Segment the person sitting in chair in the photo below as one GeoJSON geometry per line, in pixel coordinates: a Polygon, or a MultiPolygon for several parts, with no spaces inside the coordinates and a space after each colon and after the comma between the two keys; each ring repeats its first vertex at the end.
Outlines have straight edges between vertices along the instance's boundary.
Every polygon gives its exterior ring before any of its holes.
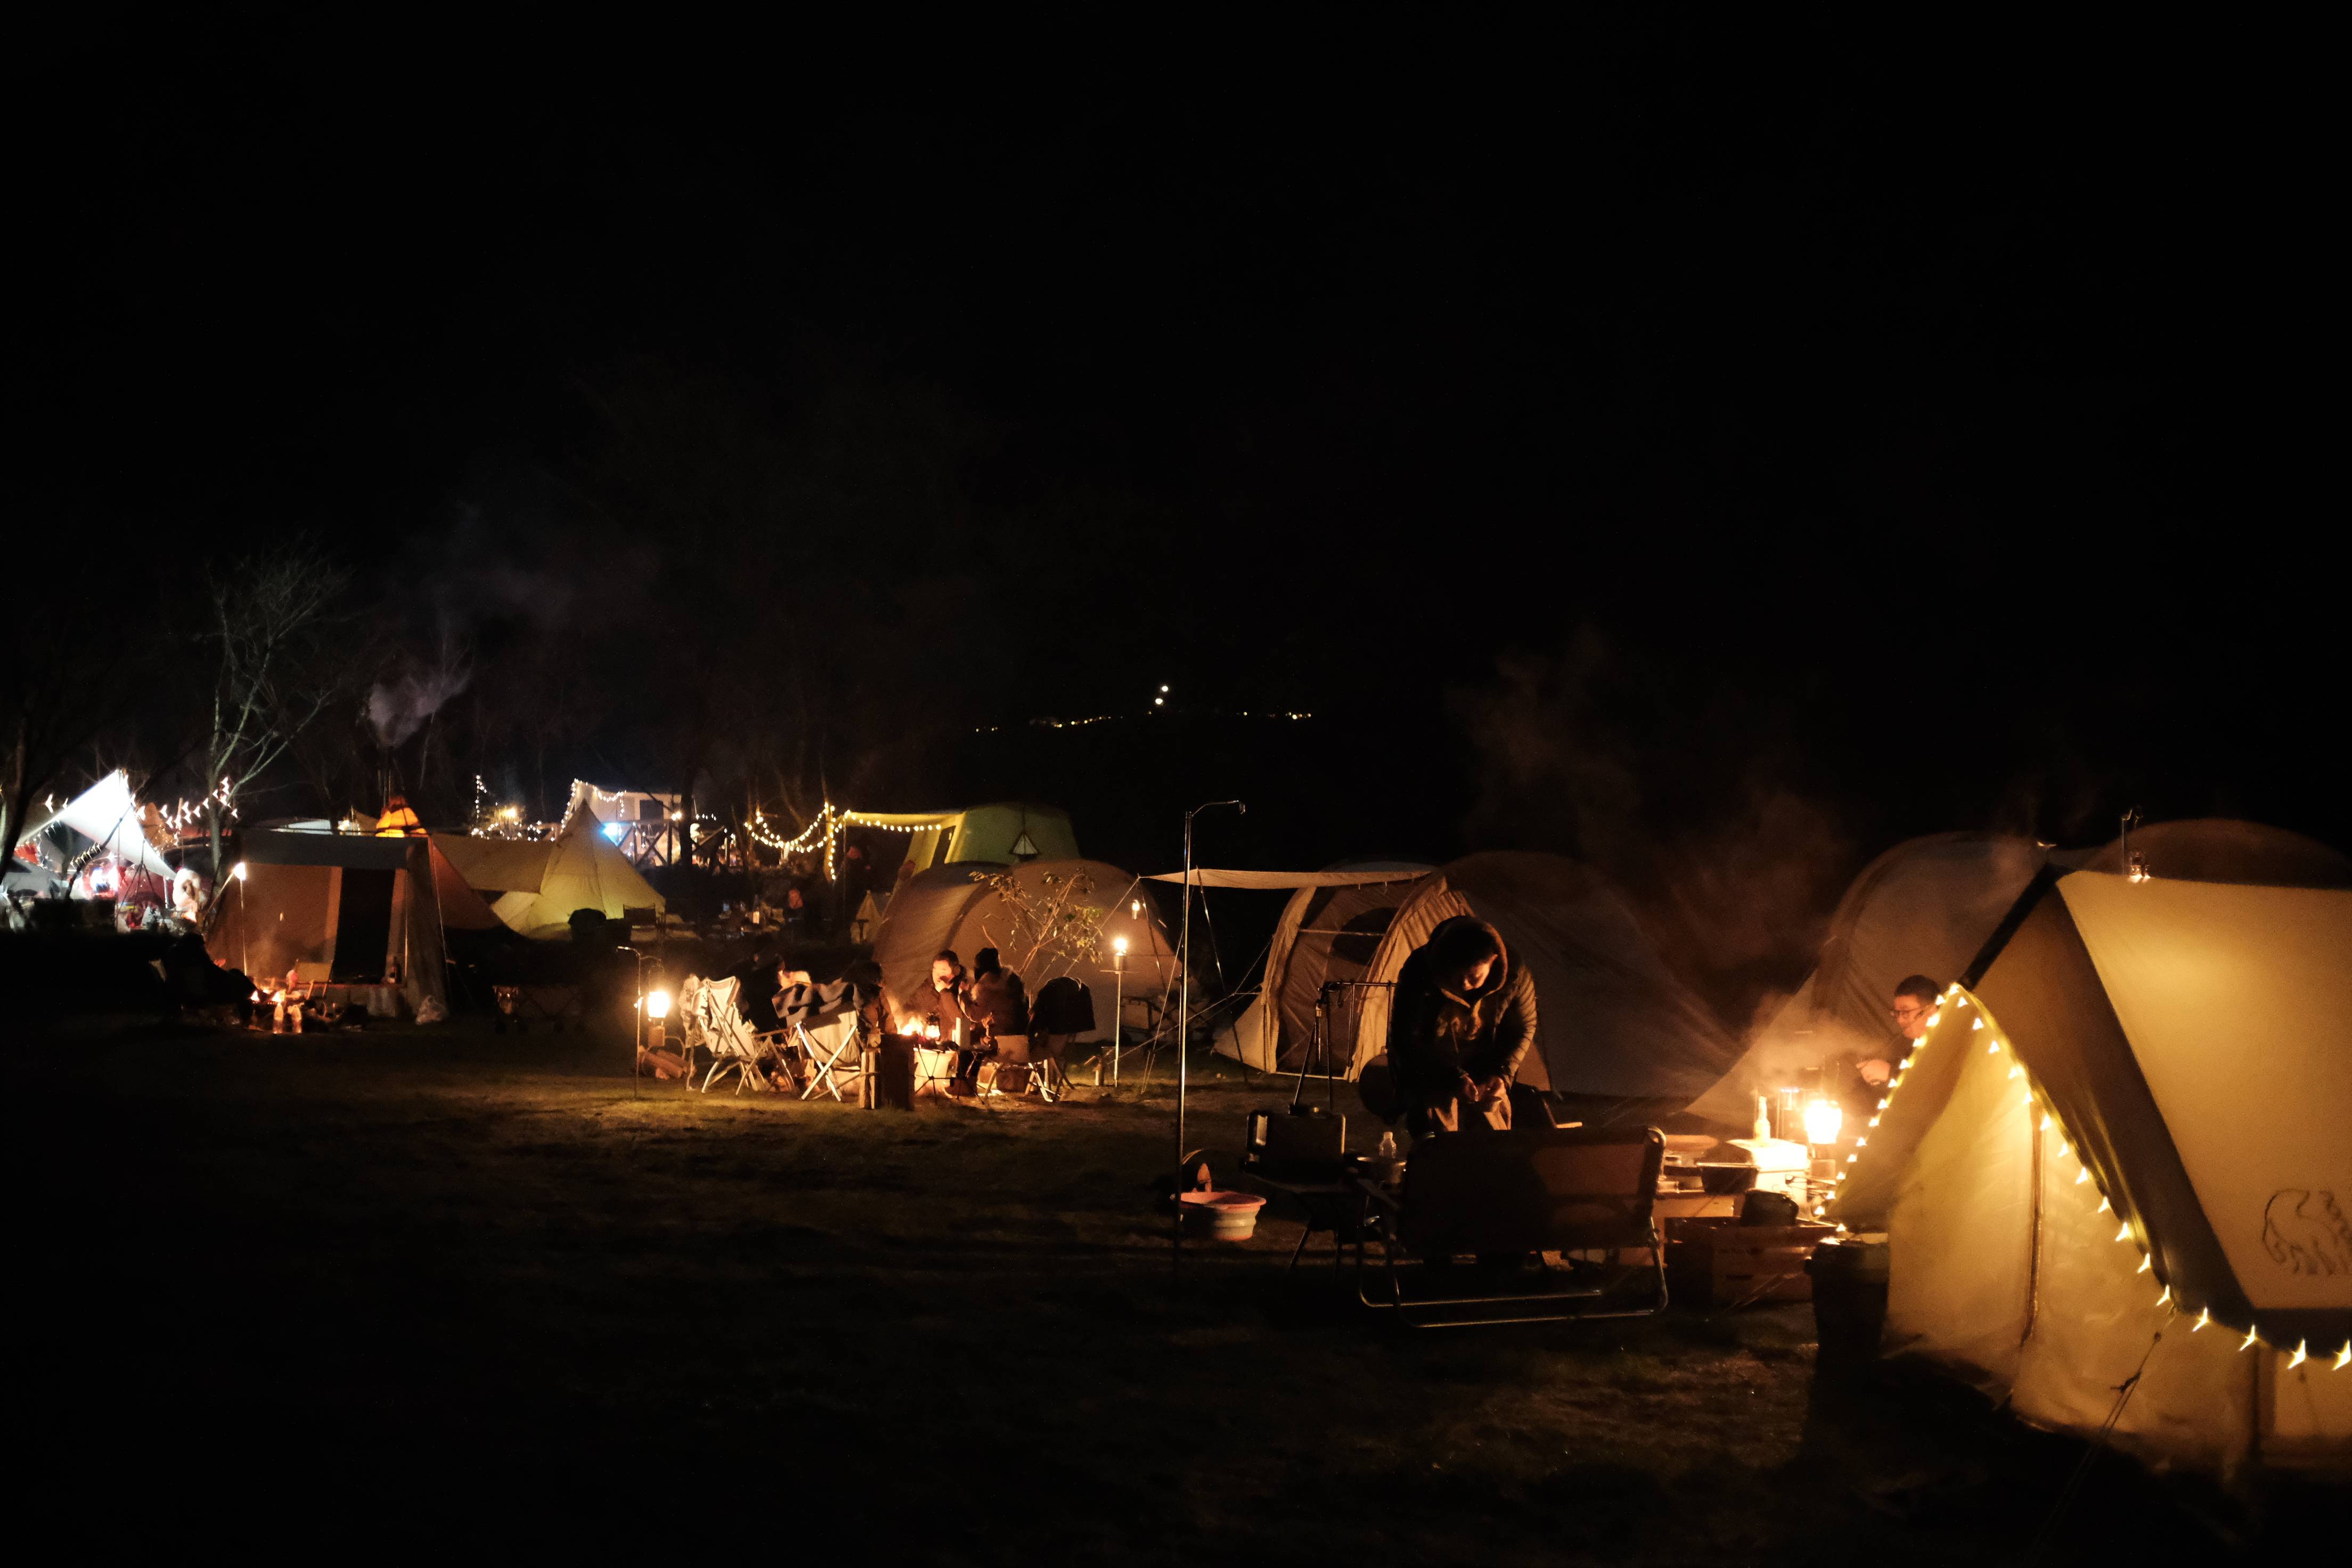
{"type": "Polygon", "coordinates": [[[1466,914],[1442,921],[1398,973],[1387,1048],[1396,1092],[1408,1127],[1416,1137],[1469,1130],[1508,1130],[1512,1123],[1510,1088],[1537,1032],[1537,995],[1531,973],[1513,963],[1496,928],[1466,914]]]}

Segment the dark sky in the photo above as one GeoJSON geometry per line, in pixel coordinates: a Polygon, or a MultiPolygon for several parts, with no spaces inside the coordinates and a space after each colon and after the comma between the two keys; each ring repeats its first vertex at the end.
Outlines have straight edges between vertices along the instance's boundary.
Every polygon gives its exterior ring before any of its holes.
{"type": "MultiPolygon", "coordinates": [[[[2105,837],[2119,810],[2253,815],[2343,842],[2310,737],[2340,701],[2338,516],[2318,482],[2334,434],[2332,325],[2307,306],[2328,259],[2288,85],[2265,81],[2283,41],[1948,30],[1902,34],[1719,13],[1547,33],[1466,32],[1438,14],[1334,12],[1291,37],[1189,14],[1130,37],[1076,16],[1029,36],[611,34],[353,33],[253,10],[230,25],[95,23],[37,42],[12,68],[17,164],[27,172],[29,501],[49,520],[168,540],[184,561],[293,533],[401,542],[392,574],[422,579],[462,559],[593,579],[624,537],[631,572],[675,582],[726,563],[682,557],[707,477],[776,468],[783,501],[717,510],[774,538],[746,572],[833,630],[881,583],[895,666],[943,731],[1139,708],[1164,679],[1197,723],[1182,744],[984,742],[868,775],[895,805],[971,790],[1073,800],[1084,840],[1141,860],[1179,798],[1265,791],[1243,847],[1274,858],[1526,842],[1601,854],[1577,832],[1703,836],[1797,797],[1851,855],[1911,832],[2002,822],[2077,840],[2105,837]],[[1279,743],[1206,715],[1270,706],[1318,713],[1279,743]],[[1595,758],[1634,792],[1590,800],[1595,758]]],[[[674,592],[635,613],[665,637],[698,635],[674,592]]]]}

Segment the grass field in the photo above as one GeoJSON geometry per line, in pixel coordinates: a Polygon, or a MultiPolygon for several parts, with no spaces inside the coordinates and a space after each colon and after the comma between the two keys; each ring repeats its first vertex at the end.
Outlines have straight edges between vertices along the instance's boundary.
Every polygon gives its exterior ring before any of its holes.
{"type": "MultiPolygon", "coordinates": [[[[1297,1223],[1272,1216],[1250,1244],[1171,1248],[1147,1187],[1174,1152],[1169,1100],[873,1112],[750,1095],[702,1097],[616,1075],[623,1050],[585,1039],[448,1031],[301,1037],[131,1033],[20,1044],[28,1172],[19,1412],[37,1450],[31,1496],[104,1534],[362,1549],[411,1531],[446,1543],[662,1542],[721,1533],[822,1558],[928,1562],[1979,1562],[2013,1559],[2042,1521],[2074,1452],[1996,1420],[1883,1389],[1816,1386],[1808,1310],[1410,1334],[1337,1305],[1328,1266],[1282,1278],[1297,1223]],[[1865,1505],[1859,1491],[1920,1470],[1945,1478],[1951,1503],[1906,1522],[1865,1505]]],[[[2214,1549],[2138,1472],[2108,1458],[2060,1524],[2058,1545],[2148,1561],[2214,1549]]],[[[1269,1086],[1212,1081],[1192,1096],[1197,1142],[1229,1151],[1269,1086]]]]}

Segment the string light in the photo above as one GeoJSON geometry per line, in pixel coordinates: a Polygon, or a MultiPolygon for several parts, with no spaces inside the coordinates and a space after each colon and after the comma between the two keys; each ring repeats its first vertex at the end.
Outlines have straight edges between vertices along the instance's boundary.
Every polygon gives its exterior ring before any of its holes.
{"type": "Polygon", "coordinates": [[[2197,1322],[2192,1326],[2191,1332],[2200,1331],[2204,1327],[2209,1325],[2210,1319],[2210,1309],[2201,1310],[2197,1322]]]}
{"type": "Polygon", "coordinates": [[[2168,1284],[2161,1292],[2156,1304],[2160,1308],[2169,1304],[2171,1297],[2170,1289],[2168,1284]]]}
{"type": "Polygon", "coordinates": [[[2296,1348],[2286,1365],[2288,1370],[2300,1365],[2307,1359],[2306,1351],[2307,1341],[2299,1341],[2296,1348]]]}
{"type": "Polygon", "coordinates": [[[2145,1273],[2149,1271],[2152,1266],[2152,1256],[2144,1253],[2139,1268],[2135,1273],[2145,1273]]]}
{"type": "Polygon", "coordinates": [[[2256,1329],[2251,1324],[2245,1337],[2239,1347],[2241,1352],[2252,1347],[2258,1340],[2258,1334],[2256,1329]]]}
{"type": "Polygon", "coordinates": [[[2347,1340],[2347,1343],[2338,1353],[2334,1363],[2334,1370],[2343,1370],[2352,1363],[2352,1340],[2347,1340]]]}
{"type": "Polygon", "coordinates": [[[2114,1239],[2118,1242],[2125,1241],[2131,1238],[2131,1228],[2127,1220],[2121,1226],[2114,1239]]]}

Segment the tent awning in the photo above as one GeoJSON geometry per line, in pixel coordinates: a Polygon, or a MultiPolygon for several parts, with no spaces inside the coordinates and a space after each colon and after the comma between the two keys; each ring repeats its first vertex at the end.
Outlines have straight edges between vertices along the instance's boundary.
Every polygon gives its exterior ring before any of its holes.
{"type": "MultiPolygon", "coordinates": [[[[1428,868],[1294,872],[1195,868],[1191,874],[1191,883],[1196,887],[1271,890],[1321,887],[1358,886],[1373,883],[1412,880],[1428,874],[1428,868]]],[[[1149,876],[1146,879],[1181,884],[1188,879],[1180,871],[1149,876]]]]}

